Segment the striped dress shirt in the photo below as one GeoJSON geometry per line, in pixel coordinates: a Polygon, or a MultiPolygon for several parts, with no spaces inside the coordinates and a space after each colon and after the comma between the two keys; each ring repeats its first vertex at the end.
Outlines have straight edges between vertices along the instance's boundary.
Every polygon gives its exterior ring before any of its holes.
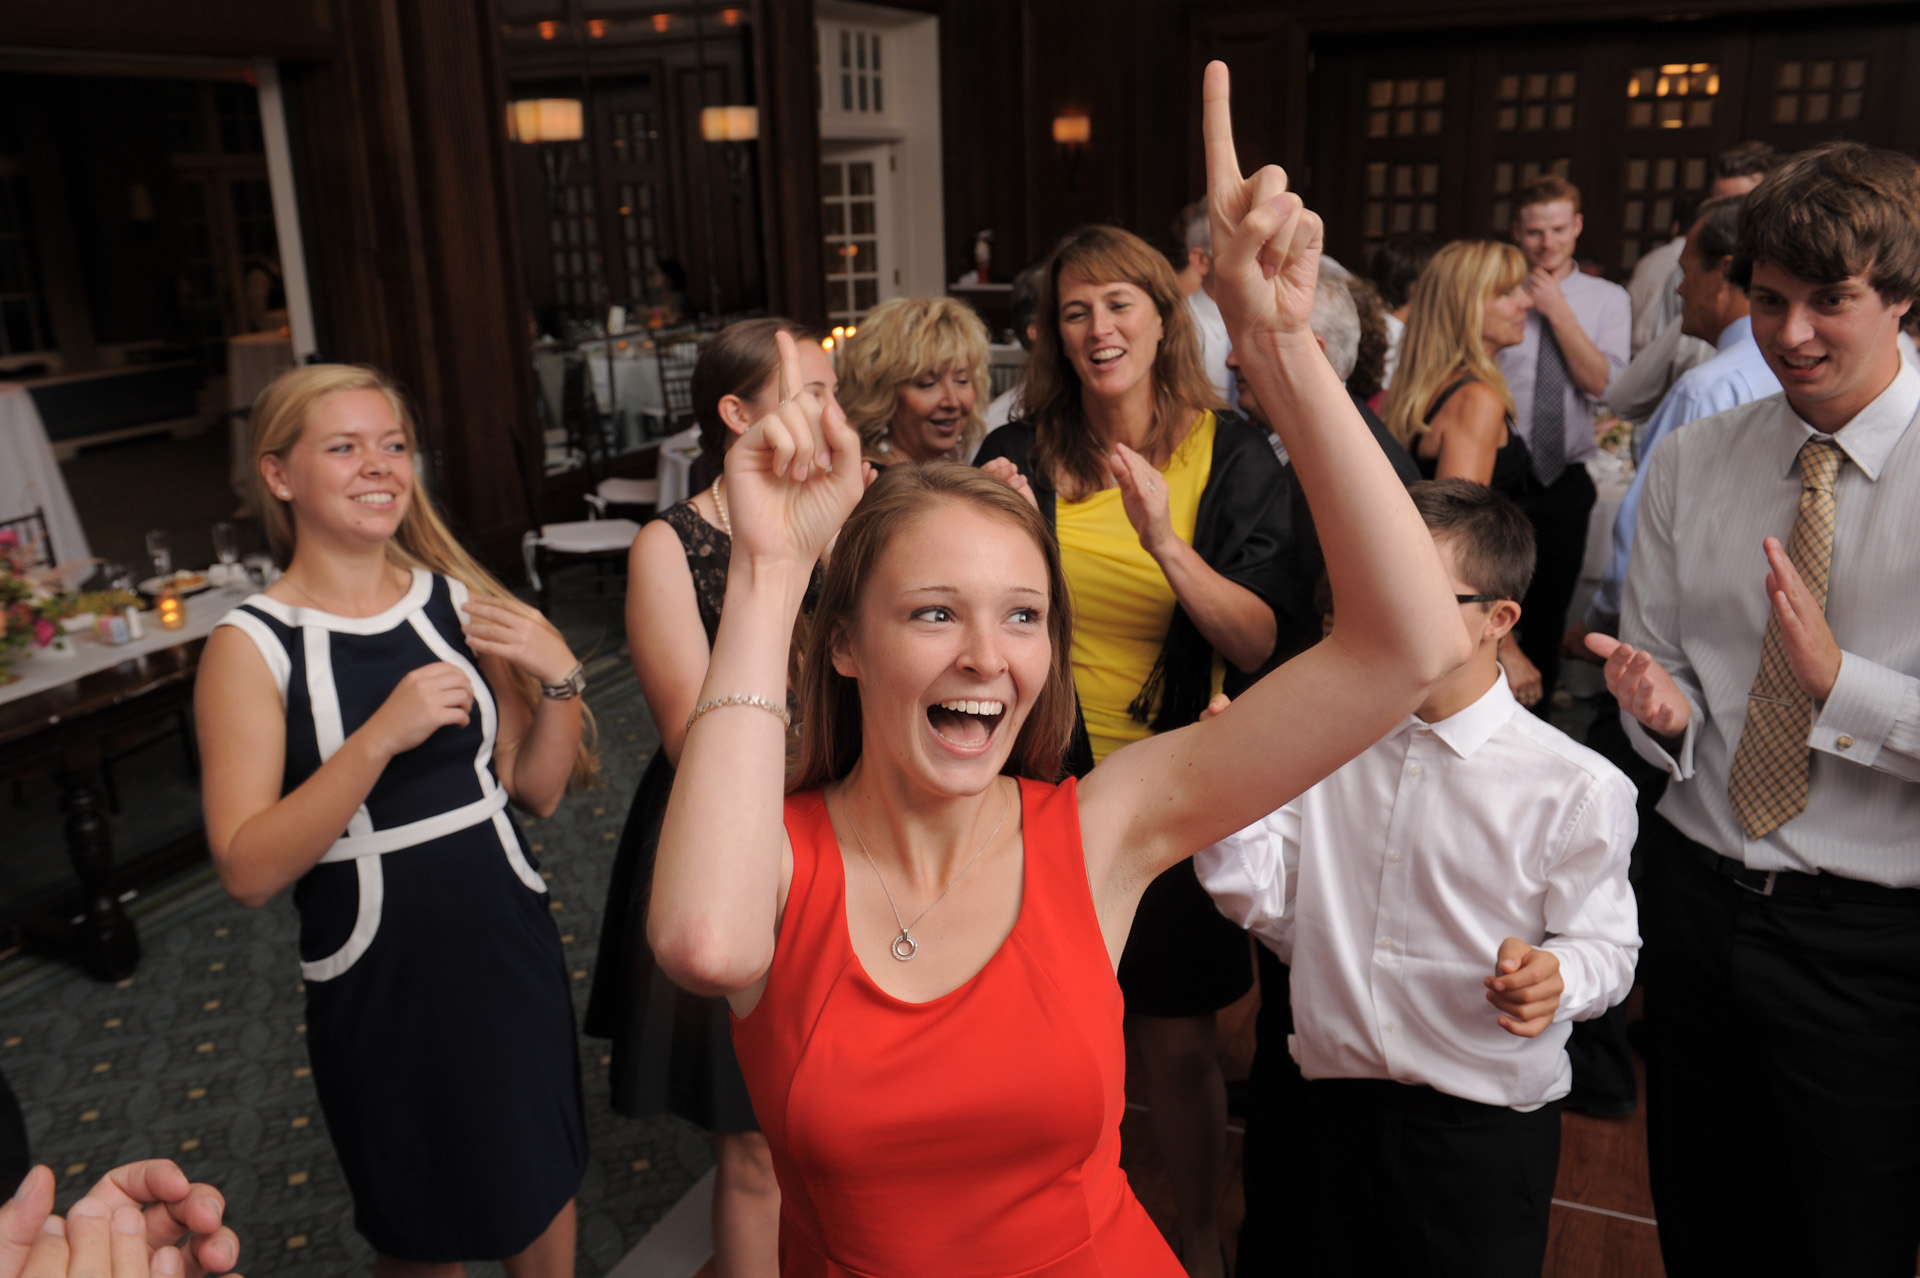
{"type": "Polygon", "coordinates": [[[1920,404],[1920,374],[1903,362],[1892,383],[1833,438],[1847,456],[1836,485],[1836,524],[1826,618],[1844,657],[1831,696],[1810,715],[1811,788],[1806,811],[1758,840],[1747,840],[1728,797],[1728,777],[1743,725],[1769,613],[1763,537],[1789,540],[1800,502],[1799,449],[1818,433],[1779,394],[1682,426],[1655,448],[1648,470],[1624,592],[1621,637],[1665,666],[1691,703],[1692,716],[1675,758],[1624,711],[1622,719],[1638,753],[1674,777],[1658,809],[1683,834],[1756,870],[1821,871],[1895,887],[1920,887],[1920,678],[1920,430],[1912,426],[1920,404]]]}

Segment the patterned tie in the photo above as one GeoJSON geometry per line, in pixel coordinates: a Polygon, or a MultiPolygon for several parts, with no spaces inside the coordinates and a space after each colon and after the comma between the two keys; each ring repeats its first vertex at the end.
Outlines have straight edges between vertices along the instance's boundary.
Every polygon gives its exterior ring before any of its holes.
{"type": "Polygon", "coordinates": [[[1551,486],[1563,473],[1567,466],[1565,428],[1565,392],[1569,378],[1564,356],[1550,324],[1542,320],[1535,375],[1531,430],[1528,442],[1534,474],[1543,486],[1551,486]]]}
{"type": "MultiPolygon", "coordinates": [[[[1794,678],[1784,646],[1779,618],[1770,604],[1759,670],[1749,695],[1747,716],[1729,775],[1729,797],[1749,840],[1757,840],[1804,811],[1808,800],[1811,758],[1808,742],[1812,702],[1794,678]]],[[[1835,523],[1835,482],[1845,455],[1833,440],[1809,439],[1798,454],[1803,484],[1799,510],[1786,553],[1819,607],[1825,610],[1835,523]]]]}

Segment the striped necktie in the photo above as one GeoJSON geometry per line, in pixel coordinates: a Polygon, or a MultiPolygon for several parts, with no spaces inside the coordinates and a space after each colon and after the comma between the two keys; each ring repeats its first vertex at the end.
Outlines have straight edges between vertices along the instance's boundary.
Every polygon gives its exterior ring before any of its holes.
{"type": "MultiPolygon", "coordinates": [[[[1756,841],[1806,810],[1810,785],[1811,753],[1807,744],[1812,718],[1812,702],[1794,678],[1785,648],[1779,619],[1771,603],[1759,669],[1749,694],[1747,714],[1729,775],[1729,797],[1748,839],[1756,841]]],[[[1787,548],[1788,556],[1816,603],[1825,610],[1835,526],[1835,483],[1845,455],[1833,440],[1809,439],[1799,452],[1802,486],[1799,510],[1787,548]]]]}
{"type": "Polygon", "coordinates": [[[1531,430],[1528,440],[1534,474],[1543,486],[1551,486],[1567,467],[1565,390],[1569,382],[1568,369],[1551,324],[1542,319],[1534,383],[1531,430]]]}

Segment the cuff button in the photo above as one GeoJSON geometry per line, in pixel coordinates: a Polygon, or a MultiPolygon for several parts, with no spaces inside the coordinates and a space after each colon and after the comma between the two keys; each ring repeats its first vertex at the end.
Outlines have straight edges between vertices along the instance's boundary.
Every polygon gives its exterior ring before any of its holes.
{"type": "Polygon", "coordinates": [[[1851,748],[1854,744],[1854,740],[1851,736],[1845,735],[1840,735],[1836,741],[1836,745],[1843,750],[1851,748]]]}

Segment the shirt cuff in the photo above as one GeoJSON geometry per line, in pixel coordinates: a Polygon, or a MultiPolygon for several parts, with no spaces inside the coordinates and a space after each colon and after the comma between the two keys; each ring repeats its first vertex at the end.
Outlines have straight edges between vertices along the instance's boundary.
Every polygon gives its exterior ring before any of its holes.
{"type": "Polygon", "coordinates": [[[1815,717],[1808,744],[1812,748],[1869,768],[1875,765],[1903,707],[1913,694],[1914,679],[1843,650],[1840,669],[1831,693],[1815,717]]]}
{"type": "Polygon", "coordinates": [[[1623,709],[1619,712],[1623,726],[1634,749],[1646,761],[1668,773],[1673,779],[1683,781],[1691,779],[1695,771],[1694,748],[1701,715],[1700,707],[1690,704],[1689,721],[1681,739],[1678,757],[1674,755],[1633,716],[1623,709]]]}

